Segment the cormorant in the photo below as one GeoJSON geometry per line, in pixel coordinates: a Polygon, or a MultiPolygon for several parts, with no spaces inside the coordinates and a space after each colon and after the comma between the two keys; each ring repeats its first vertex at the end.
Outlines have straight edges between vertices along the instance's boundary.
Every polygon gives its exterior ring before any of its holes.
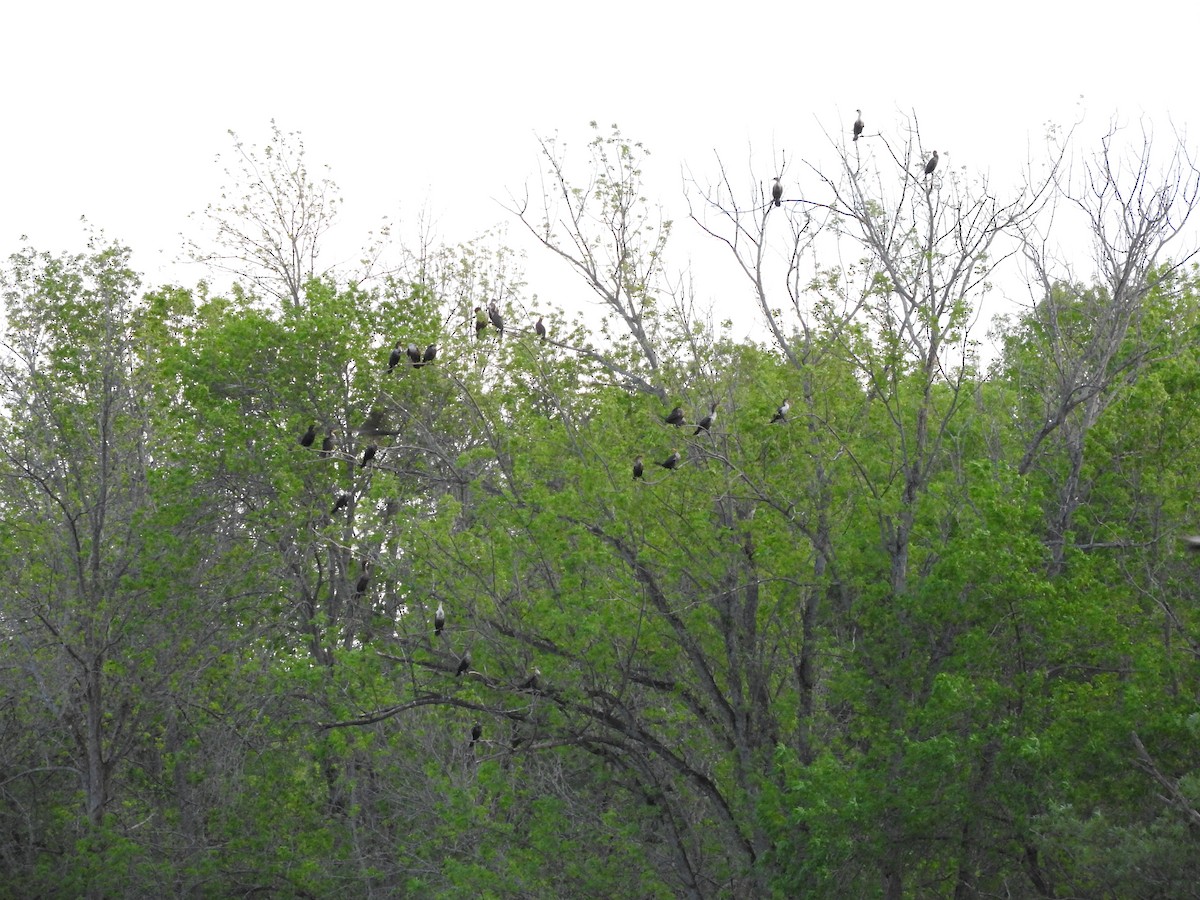
{"type": "Polygon", "coordinates": [[[469,745],[472,749],[476,743],[480,740],[482,733],[482,727],[480,723],[476,723],[472,726],[471,733],[471,739],[469,745]]]}
{"type": "Polygon", "coordinates": [[[330,429],[323,439],[320,451],[320,455],[323,459],[329,457],[332,453],[334,445],[334,430],[330,429]]]}
{"type": "Polygon", "coordinates": [[[437,347],[436,343],[430,343],[426,348],[422,360],[422,365],[431,363],[435,360],[437,352],[437,347]]]}
{"type": "Polygon", "coordinates": [[[635,459],[633,465],[633,479],[643,479],[644,470],[643,457],[639,454],[635,459]]]}
{"type": "Polygon", "coordinates": [[[664,418],[666,423],[677,427],[683,425],[685,421],[684,413],[681,407],[677,406],[664,418]]]}
{"type": "Polygon", "coordinates": [[[444,628],[445,622],[445,613],[442,601],[439,600],[439,603],[434,618],[434,622],[435,634],[440,636],[444,628]]]}
{"type": "Polygon", "coordinates": [[[405,351],[409,359],[414,367],[419,367],[422,361],[421,352],[415,344],[409,343],[405,351]]]}
{"type": "Polygon", "coordinates": [[[539,317],[535,325],[535,332],[538,338],[543,342],[545,342],[547,338],[547,330],[542,317],[539,317]]]}
{"type": "Polygon", "coordinates": [[[772,189],[772,198],[775,207],[780,207],[783,190],[779,177],[776,177],[772,189]]]}
{"type": "Polygon", "coordinates": [[[342,491],[337,497],[331,511],[331,515],[335,514],[340,510],[347,507],[351,499],[351,495],[342,491]]]}
{"type": "Polygon", "coordinates": [[[862,119],[861,110],[856,110],[858,117],[854,123],[853,128],[853,141],[857,142],[864,129],[864,123],[862,119]]]}
{"type": "Polygon", "coordinates": [[[315,424],[312,424],[304,434],[299,439],[299,444],[303,447],[310,447],[313,443],[315,439],[315,424]]]}
{"type": "Polygon", "coordinates": [[[692,436],[698,435],[702,431],[709,431],[716,418],[716,412],[718,404],[714,402],[710,406],[710,412],[700,420],[692,436]]]}
{"type": "Polygon", "coordinates": [[[471,662],[469,652],[464,654],[455,672],[455,677],[459,677],[469,670],[471,662]]]}
{"type": "Polygon", "coordinates": [[[371,444],[366,447],[362,460],[359,465],[359,468],[365,468],[368,463],[376,456],[378,449],[376,445],[371,444]]]}
{"type": "Polygon", "coordinates": [[[770,424],[774,424],[781,421],[787,422],[787,414],[790,409],[790,400],[786,398],[777,410],[771,420],[770,424]]]}
{"type": "Polygon", "coordinates": [[[937,166],[939,160],[938,151],[934,150],[931,157],[925,165],[924,170],[924,174],[927,176],[933,173],[937,166]]]}
{"type": "Polygon", "coordinates": [[[401,359],[401,351],[400,349],[401,341],[397,339],[389,356],[388,365],[388,373],[392,372],[401,359]]]}
{"type": "Polygon", "coordinates": [[[537,691],[539,686],[540,669],[534,667],[525,681],[517,688],[522,691],[537,691]]]}
{"type": "Polygon", "coordinates": [[[673,449],[672,455],[664,461],[657,463],[660,466],[666,469],[671,470],[676,469],[680,462],[681,458],[678,449],[673,449]]]}
{"type": "Polygon", "coordinates": [[[494,327],[500,332],[500,336],[503,337],[504,329],[504,320],[494,300],[488,304],[487,313],[488,318],[494,327]]]}
{"type": "Polygon", "coordinates": [[[477,338],[483,338],[483,332],[488,328],[488,321],[486,313],[478,306],[474,307],[475,321],[475,327],[477,338]]]}
{"type": "Polygon", "coordinates": [[[368,574],[364,571],[360,576],[356,583],[355,590],[355,597],[357,598],[363,596],[368,588],[370,579],[368,574]]]}

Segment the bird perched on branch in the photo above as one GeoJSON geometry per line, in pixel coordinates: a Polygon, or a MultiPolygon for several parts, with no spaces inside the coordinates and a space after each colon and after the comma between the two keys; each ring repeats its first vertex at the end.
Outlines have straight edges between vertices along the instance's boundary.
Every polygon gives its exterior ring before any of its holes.
{"type": "Polygon", "coordinates": [[[338,511],[347,507],[351,499],[350,494],[343,492],[336,497],[335,502],[331,510],[331,515],[336,514],[338,511]]]}
{"type": "Polygon", "coordinates": [[[471,739],[469,745],[472,749],[480,739],[482,734],[482,727],[480,723],[476,723],[472,726],[471,733],[471,739]]]}
{"type": "Polygon", "coordinates": [[[415,344],[409,342],[405,352],[414,367],[420,367],[422,360],[421,352],[415,344]]]}
{"type": "Polygon", "coordinates": [[[530,674],[521,685],[517,688],[522,691],[537,691],[539,686],[539,678],[541,673],[539,668],[535,667],[531,670],[530,674]]]}
{"type": "Polygon", "coordinates": [[[790,402],[787,397],[778,408],[769,424],[774,424],[781,421],[787,422],[787,414],[790,409],[790,402]]]}
{"type": "Polygon", "coordinates": [[[665,423],[677,427],[683,425],[685,421],[684,413],[681,407],[677,406],[664,418],[665,423]]]}
{"type": "Polygon", "coordinates": [[[319,453],[322,458],[328,458],[332,453],[334,446],[334,437],[335,431],[331,428],[323,439],[319,453]]]}
{"type": "Polygon", "coordinates": [[[315,424],[312,424],[304,434],[299,439],[300,446],[305,447],[310,447],[313,443],[315,439],[315,424]]]}
{"type": "Polygon", "coordinates": [[[504,321],[502,316],[495,301],[493,301],[488,304],[487,311],[488,318],[492,324],[499,332],[502,339],[504,332],[504,321]]]}
{"type": "Polygon", "coordinates": [[[932,174],[935,170],[938,164],[939,158],[938,151],[934,150],[931,157],[926,163],[924,167],[924,174],[927,176],[932,174]]]}
{"type": "Polygon", "coordinates": [[[388,363],[388,368],[387,370],[390,374],[398,364],[402,354],[400,349],[401,341],[397,339],[389,356],[388,363]]]}
{"type": "Polygon", "coordinates": [[[471,661],[469,653],[465,653],[457,667],[455,673],[455,677],[459,677],[469,670],[471,661]]]}
{"type": "Polygon", "coordinates": [[[857,141],[861,135],[864,129],[864,122],[863,122],[861,110],[856,110],[856,112],[858,117],[853,125],[853,141],[857,141]]]}
{"type": "Polygon", "coordinates": [[[635,457],[633,465],[633,477],[635,480],[639,479],[643,479],[644,471],[643,457],[639,455],[635,457]]]}
{"type": "Polygon", "coordinates": [[[437,347],[436,343],[430,343],[425,350],[421,362],[422,365],[426,365],[433,362],[435,360],[437,353],[437,347]]]}
{"type": "Polygon", "coordinates": [[[547,330],[542,317],[539,317],[535,325],[535,333],[542,342],[545,342],[547,338],[547,330]]]}
{"type": "Polygon", "coordinates": [[[717,416],[716,412],[718,404],[714,402],[710,406],[710,412],[700,420],[692,436],[698,435],[702,431],[708,432],[711,427],[714,423],[717,416]]]}
{"type": "Polygon", "coordinates": [[[438,606],[434,618],[434,623],[435,635],[441,636],[445,623],[445,613],[442,601],[439,600],[438,606]]]}
{"type": "Polygon", "coordinates": [[[475,327],[477,338],[482,338],[484,332],[488,326],[488,320],[487,315],[480,306],[474,307],[475,321],[475,327]]]}
{"type": "Polygon", "coordinates": [[[365,594],[369,585],[370,578],[365,570],[360,576],[355,585],[355,598],[359,598],[365,594]]]}
{"type": "Polygon", "coordinates": [[[657,463],[657,464],[665,469],[672,470],[676,469],[680,463],[681,457],[679,452],[677,449],[673,449],[672,455],[665,460],[657,463]]]}
{"type": "Polygon", "coordinates": [[[364,468],[376,457],[379,448],[374,444],[369,444],[364,451],[363,457],[359,464],[360,469],[364,468]]]}
{"type": "Polygon", "coordinates": [[[780,207],[783,190],[779,177],[775,177],[772,189],[772,198],[775,207],[780,207]]]}

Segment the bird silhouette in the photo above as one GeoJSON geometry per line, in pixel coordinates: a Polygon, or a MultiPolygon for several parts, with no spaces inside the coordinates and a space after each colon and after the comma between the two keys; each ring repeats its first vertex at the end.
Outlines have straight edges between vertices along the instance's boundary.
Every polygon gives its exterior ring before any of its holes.
{"type": "Polygon", "coordinates": [[[939,159],[938,151],[934,150],[931,157],[924,166],[924,174],[927,176],[932,174],[938,165],[939,159]]]}
{"type": "Polygon", "coordinates": [[[457,667],[455,673],[455,677],[459,677],[469,670],[471,662],[469,653],[465,653],[457,667]]]}
{"type": "Polygon", "coordinates": [[[634,461],[632,470],[634,479],[643,479],[644,471],[643,456],[637,455],[634,461]]]}
{"type": "Polygon", "coordinates": [[[392,372],[399,362],[401,358],[402,354],[400,349],[401,341],[397,339],[389,356],[387,372],[392,372]]]}
{"type": "Polygon", "coordinates": [[[439,599],[439,603],[434,618],[434,623],[435,635],[441,636],[445,623],[445,611],[442,603],[439,599]]]}
{"type": "Polygon", "coordinates": [[[663,419],[666,423],[677,427],[683,425],[685,421],[684,413],[681,407],[677,406],[663,419]]]}
{"type": "Polygon", "coordinates": [[[787,422],[787,415],[790,409],[790,401],[786,397],[783,402],[778,408],[770,422],[771,425],[781,421],[787,422]]]}
{"type": "Polygon", "coordinates": [[[431,363],[435,360],[437,353],[437,347],[436,343],[430,343],[425,350],[422,359],[422,366],[431,363]]]}
{"type": "Polygon", "coordinates": [[[863,122],[861,110],[856,110],[858,117],[853,125],[853,141],[857,141],[861,135],[864,129],[864,122],[863,122]]]}
{"type": "Polygon", "coordinates": [[[373,444],[369,444],[365,450],[362,459],[359,464],[360,469],[364,468],[376,457],[379,448],[373,444]]]}
{"type": "Polygon", "coordinates": [[[335,502],[331,510],[331,515],[335,514],[340,510],[347,507],[351,499],[350,494],[343,492],[336,497],[335,502]]]}
{"type": "Polygon", "coordinates": [[[492,324],[499,332],[502,339],[504,332],[504,321],[502,316],[495,301],[493,301],[488,304],[487,313],[488,318],[492,324]]]}
{"type": "Polygon", "coordinates": [[[718,404],[714,402],[710,406],[710,412],[699,421],[695,430],[693,436],[697,435],[702,431],[708,432],[715,421],[717,416],[716,412],[718,404]]]}
{"type": "Polygon", "coordinates": [[[480,723],[476,723],[472,726],[471,733],[471,739],[469,745],[472,749],[480,739],[482,734],[482,727],[480,723]]]}
{"type": "Polygon", "coordinates": [[[677,449],[673,449],[672,455],[665,460],[657,463],[657,464],[665,469],[672,470],[677,468],[681,459],[679,451],[677,449]]]}
{"type": "Polygon", "coordinates": [[[319,453],[322,458],[328,458],[332,453],[334,446],[334,430],[330,429],[323,439],[319,453]]]}
{"type": "Polygon", "coordinates": [[[547,338],[547,330],[542,317],[539,317],[535,325],[535,332],[538,338],[543,342],[545,342],[547,338]]]}
{"type": "Polygon", "coordinates": [[[772,198],[775,207],[780,207],[783,190],[779,177],[776,177],[772,189],[772,198]]]}
{"type": "Polygon", "coordinates": [[[310,447],[313,443],[315,439],[315,424],[311,424],[308,429],[299,439],[300,446],[305,447],[310,447]]]}
{"type": "Polygon", "coordinates": [[[421,352],[415,344],[409,342],[405,352],[414,367],[420,367],[422,360],[421,352]]]}
{"type": "Polygon", "coordinates": [[[477,306],[474,308],[475,320],[475,328],[477,338],[482,338],[484,332],[488,326],[488,319],[487,314],[483,311],[481,307],[477,306]]]}

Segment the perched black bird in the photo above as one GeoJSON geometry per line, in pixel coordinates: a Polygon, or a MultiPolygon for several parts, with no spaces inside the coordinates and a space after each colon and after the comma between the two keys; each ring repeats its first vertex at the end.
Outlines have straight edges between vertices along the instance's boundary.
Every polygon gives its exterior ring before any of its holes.
{"type": "Polygon", "coordinates": [[[633,477],[635,480],[639,479],[643,479],[644,471],[643,457],[639,454],[635,459],[633,465],[633,477]]]}
{"type": "Polygon", "coordinates": [[[477,338],[482,338],[484,332],[488,326],[488,319],[486,313],[477,305],[474,309],[475,317],[475,327],[477,338]]]}
{"type": "Polygon", "coordinates": [[[471,661],[469,653],[465,653],[455,671],[455,677],[459,677],[469,670],[471,661]]]}
{"type": "Polygon", "coordinates": [[[362,460],[361,459],[359,466],[360,469],[365,468],[375,457],[378,451],[378,446],[371,444],[366,447],[362,460]]]}
{"type": "Polygon", "coordinates": [[[480,739],[482,734],[482,727],[480,723],[476,723],[472,726],[471,733],[471,739],[469,745],[472,749],[480,739]]]}
{"type": "Polygon", "coordinates": [[[518,689],[524,691],[537,691],[539,686],[540,669],[534,667],[525,681],[520,685],[518,689]]]}
{"type": "Polygon", "coordinates": [[[332,453],[334,446],[334,430],[330,429],[323,439],[320,451],[320,456],[323,458],[328,458],[332,453]]]}
{"type": "Polygon", "coordinates": [[[683,425],[685,421],[684,413],[681,407],[677,406],[664,418],[666,423],[677,427],[683,425]]]}
{"type": "Polygon", "coordinates": [[[535,325],[535,332],[538,338],[543,342],[545,342],[547,338],[547,330],[542,317],[539,317],[535,325]]]}
{"type": "Polygon", "coordinates": [[[488,318],[492,324],[499,332],[502,339],[504,331],[504,321],[496,303],[493,301],[488,304],[487,313],[488,318]]]}
{"type": "Polygon", "coordinates": [[[434,624],[435,634],[440,636],[444,628],[445,622],[445,611],[442,603],[439,599],[439,603],[434,618],[434,624]]]}
{"type": "Polygon", "coordinates": [[[370,579],[368,574],[364,571],[360,576],[356,583],[355,590],[355,597],[358,598],[364,595],[368,588],[370,579]]]}
{"type": "Polygon", "coordinates": [[[313,443],[315,439],[315,424],[309,426],[308,430],[299,438],[299,444],[303,447],[310,447],[313,443]]]}
{"type": "Polygon", "coordinates": [[[781,421],[787,422],[787,414],[790,409],[790,401],[786,397],[785,399],[772,418],[770,424],[774,424],[781,421]]]}
{"type": "Polygon", "coordinates": [[[656,464],[668,470],[673,470],[677,468],[681,460],[681,459],[678,449],[673,449],[672,455],[665,460],[656,464]]]}
{"type": "Polygon", "coordinates": [[[388,365],[388,373],[392,372],[399,362],[402,354],[400,349],[401,341],[397,339],[389,356],[388,365]]]}
{"type": "Polygon", "coordinates": [[[939,158],[937,150],[934,150],[930,158],[925,165],[924,170],[924,174],[927,176],[932,174],[935,170],[938,164],[939,158]]]}
{"type": "Polygon", "coordinates": [[[861,113],[861,110],[856,110],[858,117],[854,123],[853,128],[853,140],[856,142],[861,135],[864,129],[864,124],[861,113]]]}
{"type": "Polygon", "coordinates": [[[772,198],[775,206],[780,208],[783,190],[780,179],[776,176],[772,190],[772,198]]]}
{"type": "Polygon", "coordinates": [[[331,515],[336,514],[338,511],[347,507],[351,499],[350,494],[343,492],[336,497],[335,502],[331,510],[331,515]]]}
{"type": "Polygon", "coordinates": [[[718,404],[714,402],[710,406],[710,412],[700,420],[692,436],[698,435],[702,431],[708,432],[715,421],[717,416],[716,412],[718,404]]]}
{"type": "Polygon", "coordinates": [[[437,353],[437,347],[436,343],[430,343],[425,349],[422,360],[422,365],[431,363],[435,360],[437,353]]]}
{"type": "Polygon", "coordinates": [[[422,361],[421,352],[415,344],[409,343],[405,352],[414,367],[419,367],[422,361]]]}

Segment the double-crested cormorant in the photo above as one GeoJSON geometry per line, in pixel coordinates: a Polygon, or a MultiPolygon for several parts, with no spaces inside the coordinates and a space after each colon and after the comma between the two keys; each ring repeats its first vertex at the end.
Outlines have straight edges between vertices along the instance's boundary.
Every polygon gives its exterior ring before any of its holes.
{"type": "Polygon", "coordinates": [[[436,343],[430,343],[425,350],[422,359],[422,365],[431,363],[435,360],[437,353],[437,347],[436,343]]]}
{"type": "Polygon", "coordinates": [[[364,571],[360,576],[355,585],[355,597],[357,598],[362,596],[366,593],[370,579],[368,574],[364,571]]]}
{"type": "Polygon", "coordinates": [[[856,110],[858,117],[853,125],[853,141],[857,141],[861,135],[864,129],[864,123],[862,117],[861,110],[856,110]]]}
{"type": "Polygon", "coordinates": [[[500,336],[503,337],[504,329],[504,321],[496,303],[492,300],[487,307],[487,314],[488,318],[494,327],[500,332],[500,336]]]}
{"type": "Polygon", "coordinates": [[[702,431],[708,432],[715,421],[716,417],[716,412],[718,404],[714,402],[710,406],[710,412],[700,420],[692,436],[698,435],[702,431]]]}
{"type": "Polygon", "coordinates": [[[927,176],[933,173],[938,164],[939,158],[938,151],[934,150],[930,158],[925,165],[924,170],[924,174],[927,176]]]}
{"type": "Polygon", "coordinates": [[[488,326],[488,317],[481,307],[477,306],[474,308],[475,320],[475,327],[477,338],[482,338],[484,332],[488,326]]]}
{"type": "Polygon", "coordinates": [[[444,628],[445,622],[445,613],[442,601],[439,600],[439,603],[434,618],[434,624],[435,634],[440,636],[444,628]]]}
{"type": "Polygon", "coordinates": [[[362,460],[360,461],[359,468],[365,468],[375,457],[378,451],[378,447],[374,444],[370,444],[365,449],[362,460]]]}
{"type": "Polygon", "coordinates": [[[780,207],[783,190],[779,177],[776,177],[772,189],[772,198],[775,207],[780,207]]]}
{"type": "Polygon", "coordinates": [[[668,470],[673,470],[677,468],[681,460],[680,454],[678,449],[673,449],[672,455],[665,460],[656,464],[668,470]]]}
{"type": "Polygon", "coordinates": [[[421,352],[415,344],[409,342],[405,352],[414,367],[420,367],[422,360],[421,352]]]}
{"type": "Polygon", "coordinates": [[[331,510],[331,515],[335,514],[340,510],[346,508],[349,504],[351,497],[349,493],[342,492],[336,497],[335,502],[331,510]]]}
{"type": "Polygon", "coordinates": [[[392,372],[400,360],[402,354],[400,349],[401,341],[397,339],[389,356],[388,365],[388,373],[392,372]]]}
{"type": "Polygon", "coordinates": [[[304,434],[299,439],[299,444],[303,447],[310,447],[313,443],[315,439],[315,424],[312,424],[304,434]]]}
{"type": "Polygon", "coordinates": [[[539,317],[535,325],[535,332],[538,338],[543,342],[545,342],[547,338],[547,330],[542,317],[539,317]]]}
{"type": "Polygon", "coordinates": [[[683,425],[685,421],[684,413],[681,407],[677,406],[663,419],[666,423],[677,427],[683,425]]]}
{"type": "Polygon", "coordinates": [[[639,455],[635,457],[633,465],[633,479],[643,479],[644,471],[643,457],[639,455]]]}
{"type": "Polygon", "coordinates": [[[455,671],[455,677],[459,677],[468,671],[470,667],[471,661],[469,652],[464,654],[455,671]]]}
{"type": "Polygon", "coordinates": [[[790,402],[788,398],[785,398],[783,402],[778,408],[771,420],[770,424],[774,424],[781,421],[787,422],[787,414],[790,409],[790,402]]]}
{"type": "Polygon", "coordinates": [[[471,733],[471,739],[469,745],[472,749],[480,739],[482,734],[482,727],[480,723],[476,723],[472,726],[471,733]]]}
{"type": "Polygon", "coordinates": [[[334,446],[334,430],[330,429],[323,439],[320,451],[320,455],[323,459],[329,457],[332,453],[334,446]]]}
{"type": "Polygon", "coordinates": [[[538,690],[539,684],[539,678],[541,674],[540,669],[534,667],[529,675],[524,682],[520,685],[518,689],[524,691],[534,691],[538,690]]]}

